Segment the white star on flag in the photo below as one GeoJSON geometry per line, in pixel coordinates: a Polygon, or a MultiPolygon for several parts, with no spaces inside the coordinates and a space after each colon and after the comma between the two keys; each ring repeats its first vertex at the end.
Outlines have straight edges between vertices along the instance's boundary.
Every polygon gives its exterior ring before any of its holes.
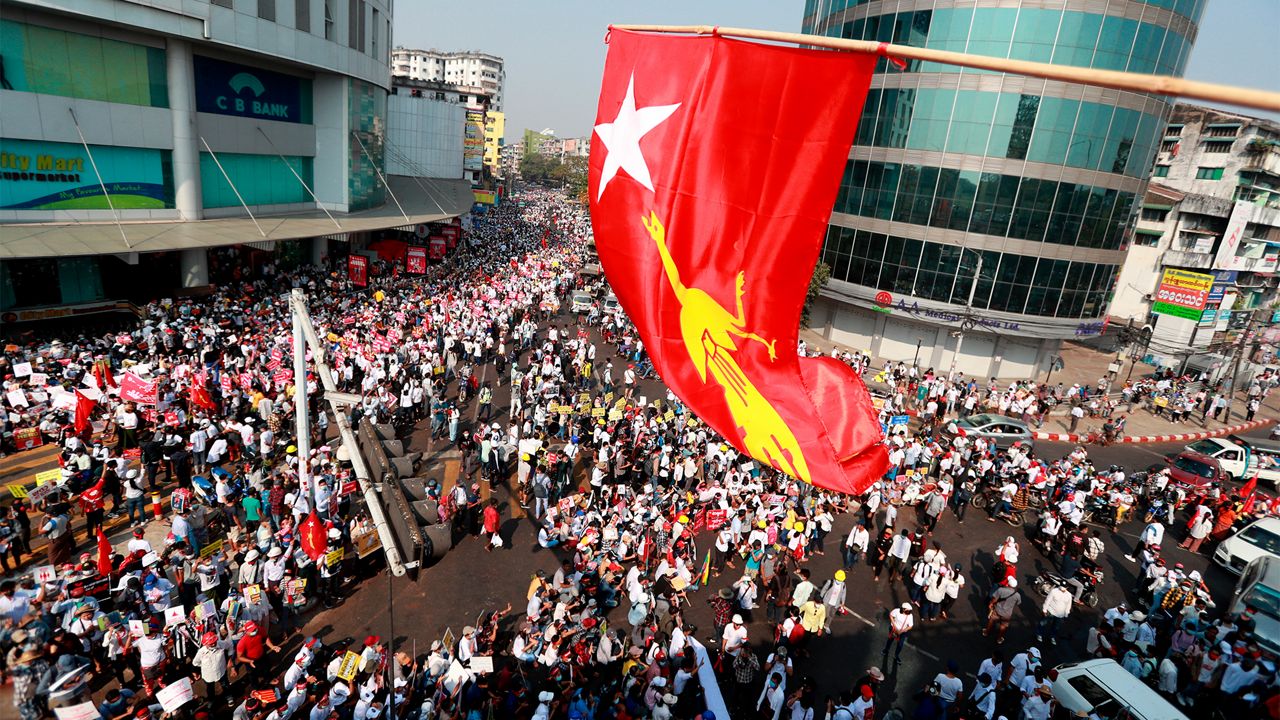
{"type": "Polygon", "coordinates": [[[680,107],[681,103],[648,107],[637,109],[634,96],[634,75],[632,73],[624,101],[614,122],[595,125],[594,130],[608,151],[601,174],[597,200],[601,198],[606,187],[621,169],[650,191],[654,190],[648,167],[639,146],[640,139],[664,121],[680,107]]]}

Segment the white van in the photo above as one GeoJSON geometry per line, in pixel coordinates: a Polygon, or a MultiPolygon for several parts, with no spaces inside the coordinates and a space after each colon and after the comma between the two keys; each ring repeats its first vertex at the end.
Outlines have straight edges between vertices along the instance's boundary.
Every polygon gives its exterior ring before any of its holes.
{"type": "Polygon", "coordinates": [[[1273,487],[1280,488],[1280,442],[1257,438],[1247,438],[1234,435],[1224,438],[1206,438],[1189,443],[1185,449],[1217,459],[1223,470],[1234,480],[1240,481],[1257,476],[1260,482],[1270,483],[1273,487]]]}
{"type": "Polygon", "coordinates": [[[1263,555],[1251,561],[1242,573],[1227,613],[1232,616],[1238,615],[1248,607],[1254,610],[1252,617],[1255,623],[1254,636],[1262,650],[1275,657],[1280,657],[1280,558],[1273,555],[1263,555]]]}
{"type": "Polygon", "coordinates": [[[1053,693],[1058,704],[1072,713],[1088,713],[1103,717],[1119,717],[1121,710],[1127,711],[1127,716],[1136,720],[1188,720],[1187,716],[1166,700],[1155,690],[1128,672],[1116,661],[1109,659],[1094,659],[1081,662],[1065,664],[1057,667],[1057,678],[1053,683],[1053,693]]]}

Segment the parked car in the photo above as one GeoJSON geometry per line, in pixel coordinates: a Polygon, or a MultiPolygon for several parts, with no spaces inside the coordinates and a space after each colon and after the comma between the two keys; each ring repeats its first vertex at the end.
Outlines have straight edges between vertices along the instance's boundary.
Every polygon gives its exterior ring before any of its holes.
{"type": "Polygon", "coordinates": [[[590,312],[593,304],[592,296],[585,292],[575,292],[572,298],[571,308],[572,312],[580,314],[590,312]]]}
{"type": "Polygon", "coordinates": [[[1213,556],[1215,563],[1236,574],[1241,573],[1249,563],[1259,557],[1266,556],[1280,559],[1280,517],[1267,517],[1253,522],[1220,543],[1213,556]]]}
{"type": "Polygon", "coordinates": [[[1187,716],[1166,700],[1154,689],[1137,678],[1112,659],[1094,659],[1081,662],[1064,664],[1056,668],[1057,676],[1052,685],[1053,694],[1058,703],[1068,711],[1067,716],[1083,716],[1109,718],[1129,718],[1133,720],[1188,720],[1187,716]]]}
{"type": "Polygon", "coordinates": [[[1226,474],[1233,480],[1240,481],[1254,477],[1275,487],[1280,487],[1280,443],[1270,440],[1232,435],[1225,438],[1205,438],[1188,444],[1185,449],[1189,451],[1199,453],[1216,459],[1226,474]]]}
{"type": "Polygon", "coordinates": [[[1017,442],[1027,446],[1034,446],[1033,432],[1022,420],[1006,416],[985,413],[973,415],[953,421],[946,426],[945,430],[950,436],[962,435],[969,437],[982,437],[1000,448],[1007,448],[1017,442]]]}
{"type": "Polygon", "coordinates": [[[616,295],[610,293],[605,299],[602,306],[604,312],[608,314],[612,314],[620,311],[621,307],[616,295]]]}
{"type": "Polygon", "coordinates": [[[1262,650],[1273,658],[1280,656],[1280,559],[1274,555],[1262,555],[1250,562],[1244,569],[1227,612],[1233,618],[1249,608],[1253,609],[1252,617],[1255,623],[1254,636],[1262,650]]]}
{"type": "Polygon", "coordinates": [[[1219,484],[1226,480],[1227,476],[1218,460],[1212,457],[1196,452],[1185,450],[1167,459],[1173,480],[1197,489],[1215,484],[1219,484]]]}

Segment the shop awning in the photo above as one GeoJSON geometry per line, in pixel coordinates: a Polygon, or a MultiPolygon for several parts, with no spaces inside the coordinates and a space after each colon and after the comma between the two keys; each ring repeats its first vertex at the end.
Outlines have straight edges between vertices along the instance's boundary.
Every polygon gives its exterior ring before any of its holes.
{"type": "MultiPolygon", "coordinates": [[[[289,214],[257,215],[258,223],[266,234],[265,239],[249,217],[212,219],[190,222],[170,221],[122,222],[127,242],[114,222],[22,223],[0,224],[0,259],[68,256],[160,251],[268,242],[335,235],[339,230],[322,210],[289,214]]],[[[387,176],[390,189],[403,208],[403,214],[389,195],[384,206],[346,214],[334,214],[342,233],[362,232],[444,220],[466,213],[475,201],[467,180],[387,176]]]]}
{"type": "Polygon", "coordinates": [[[1144,203],[1142,205],[1142,209],[1160,210],[1167,211],[1171,210],[1174,206],[1167,204],[1144,203]]]}
{"type": "Polygon", "coordinates": [[[1163,231],[1140,228],[1135,228],[1135,233],[1151,236],[1159,237],[1163,235],[1163,231]]]}

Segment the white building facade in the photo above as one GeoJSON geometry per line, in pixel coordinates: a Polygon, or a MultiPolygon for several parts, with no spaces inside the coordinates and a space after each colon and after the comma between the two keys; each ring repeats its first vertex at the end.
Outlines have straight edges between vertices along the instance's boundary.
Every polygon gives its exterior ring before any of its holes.
{"type": "Polygon", "coordinates": [[[1226,351],[1254,313],[1276,301],[1276,273],[1280,266],[1280,123],[1188,104],[1177,105],[1165,130],[1130,249],[1111,308],[1112,318],[1150,329],[1149,357],[1156,364],[1176,366],[1189,356],[1226,351]],[[1203,274],[1213,278],[1201,311],[1180,316],[1152,311],[1166,270],[1203,274]]]}
{"type": "Polygon", "coordinates": [[[419,81],[436,82],[460,86],[479,87],[489,97],[491,110],[504,113],[505,87],[505,74],[503,58],[477,51],[448,52],[397,47],[392,50],[391,62],[393,75],[419,81]]]}

